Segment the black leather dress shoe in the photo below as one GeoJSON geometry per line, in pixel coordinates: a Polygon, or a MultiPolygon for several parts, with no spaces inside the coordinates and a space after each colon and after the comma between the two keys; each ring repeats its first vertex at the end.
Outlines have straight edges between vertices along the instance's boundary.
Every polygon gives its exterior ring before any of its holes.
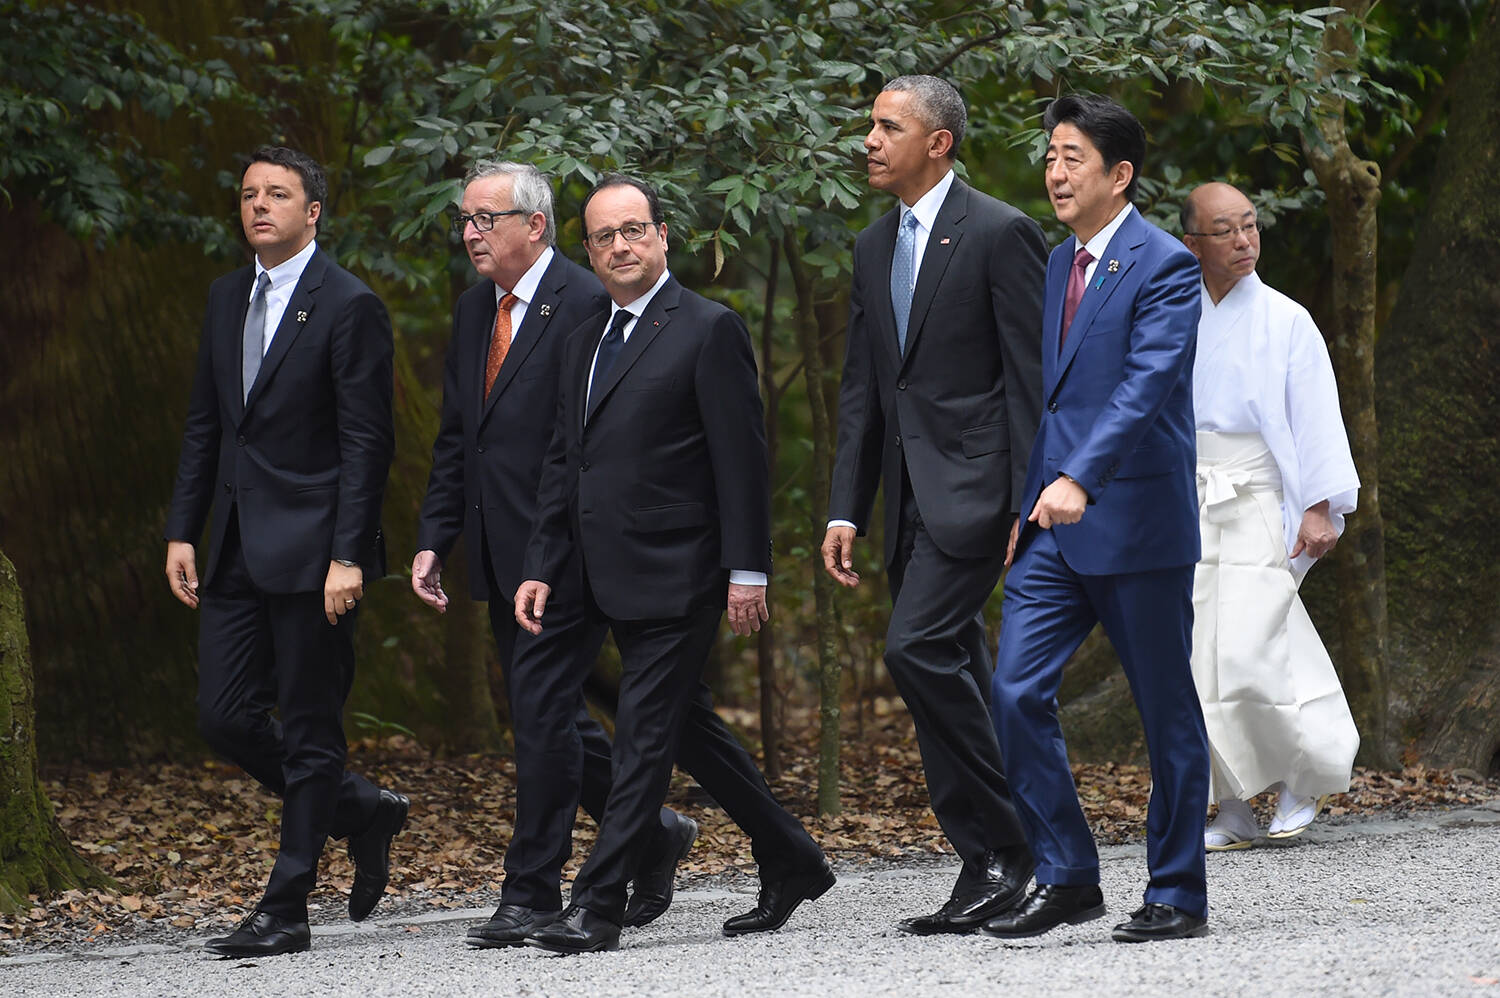
{"type": "Polygon", "coordinates": [[[547,925],[536,928],[526,938],[524,944],[553,952],[568,955],[617,950],[622,927],[587,909],[572,905],[547,925]]]}
{"type": "Polygon", "coordinates": [[[374,818],[363,832],[349,837],[349,854],[355,866],[355,873],[349,897],[349,917],[354,921],[361,921],[369,915],[383,895],[389,880],[389,857],[392,840],[405,824],[410,804],[406,796],[381,789],[374,818]]]}
{"type": "Polygon", "coordinates": [[[674,891],[676,868],[692,848],[698,833],[697,823],[691,818],[672,812],[673,826],[663,829],[653,842],[649,854],[643,858],[640,869],[634,880],[634,888],[625,910],[623,924],[628,927],[644,926],[664,914],[670,906],[674,891]]]}
{"type": "Polygon", "coordinates": [[[723,926],[723,935],[730,936],[780,929],[802,902],[818,899],[834,885],[836,878],[826,861],[812,871],[792,875],[772,881],[762,881],[757,906],[751,911],[728,919],[723,926]]]}
{"type": "Polygon", "coordinates": [[[987,920],[1016,906],[1024,899],[1035,865],[1028,851],[1022,848],[1007,857],[995,852],[986,855],[986,879],[974,885],[956,887],[950,900],[935,913],[904,919],[897,924],[900,930],[913,935],[964,934],[975,931],[987,920]]]}
{"type": "Polygon", "coordinates": [[[529,933],[556,920],[561,914],[560,910],[543,912],[519,905],[502,903],[487,922],[470,927],[467,931],[465,941],[469,946],[477,948],[502,948],[522,945],[529,933]]]}
{"type": "Polygon", "coordinates": [[[231,934],[208,940],[204,948],[209,952],[228,958],[262,957],[307,951],[310,947],[310,930],[307,922],[283,918],[257,909],[249,914],[231,934]]]}
{"type": "Polygon", "coordinates": [[[1142,942],[1203,936],[1208,934],[1207,918],[1192,915],[1173,906],[1161,903],[1148,903],[1132,914],[1129,921],[1116,925],[1112,931],[1113,940],[1121,942],[1142,942]]]}
{"type": "Polygon", "coordinates": [[[1078,924],[1101,917],[1106,913],[1102,892],[1097,885],[1071,886],[1040,884],[1022,904],[987,921],[981,930],[987,935],[1009,939],[1030,937],[1040,935],[1062,924],[1078,924]]]}

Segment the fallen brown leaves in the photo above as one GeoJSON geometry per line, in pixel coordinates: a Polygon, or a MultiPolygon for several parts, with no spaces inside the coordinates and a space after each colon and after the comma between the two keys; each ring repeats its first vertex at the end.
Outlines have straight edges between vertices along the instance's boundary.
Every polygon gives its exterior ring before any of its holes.
{"type": "MultiPolygon", "coordinates": [[[[212,761],[195,765],[155,765],[54,777],[46,784],[62,826],[82,853],[118,882],[119,890],[71,890],[0,922],[0,936],[46,945],[134,936],[164,926],[206,933],[236,922],[258,898],[275,856],[280,803],[234,767],[212,761]]],[[[510,757],[437,758],[405,738],[351,745],[350,766],[379,784],[405,791],[413,800],[411,815],[393,853],[391,893],[412,905],[439,908],[480,907],[495,903],[514,803],[514,766],[510,757]]],[[[861,737],[847,736],[843,748],[843,813],[816,819],[816,733],[806,715],[784,747],[784,772],[773,788],[780,800],[805,821],[832,858],[846,862],[946,853],[946,844],[930,808],[910,719],[898,701],[878,699],[867,709],[861,737]]],[[[1477,804],[1500,796],[1500,783],[1469,774],[1410,768],[1398,773],[1357,771],[1352,789],[1331,801],[1330,815],[1388,814],[1477,804]]],[[[1117,842],[1142,835],[1150,783],[1149,772],[1133,765],[1076,765],[1074,772],[1083,806],[1101,842],[1117,842]]],[[[668,802],[700,822],[700,838],[680,869],[689,875],[753,869],[746,837],[696,787],[678,775],[668,802]]],[[[343,843],[329,843],[313,903],[313,918],[342,917],[353,869],[343,843]]],[[[581,814],[566,876],[571,877],[594,842],[594,824],[581,814]]],[[[748,711],[725,710],[725,716],[739,729],[754,731],[756,718],[748,711]]],[[[1258,803],[1267,821],[1272,801],[1264,794],[1258,803]]]]}

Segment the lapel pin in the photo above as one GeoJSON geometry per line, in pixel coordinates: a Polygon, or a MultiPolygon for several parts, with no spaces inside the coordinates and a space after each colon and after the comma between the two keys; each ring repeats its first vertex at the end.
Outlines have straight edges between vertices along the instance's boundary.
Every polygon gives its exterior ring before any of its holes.
{"type": "Polygon", "coordinates": [[[298,311],[296,315],[296,321],[299,323],[306,323],[309,314],[305,311],[298,311]]]}
{"type": "Polygon", "coordinates": [[[940,244],[945,246],[950,244],[951,240],[949,237],[945,237],[940,240],[940,244]]]}
{"type": "Polygon", "coordinates": [[[1118,273],[1120,266],[1120,262],[1116,259],[1112,259],[1108,261],[1108,273],[1118,273]]]}
{"type": "Polygon", "coordinates": [[[1101,273],[1097,278],[1093,286],[1096,289],[1101,289],[1105,281],[1105,276],[1101,273]]]}
{"type": "Polygon", "coordinates": [[[549,304],[542,304],[539,309],[541,317],[549,317],[552,311],[552,306],[549,304]]]}
{"type": "Polygon", "coordinates": [[[660,322],[658,321],[653,321],[653,325],[654,327],[658,327],[660,326],[660,322]]]}

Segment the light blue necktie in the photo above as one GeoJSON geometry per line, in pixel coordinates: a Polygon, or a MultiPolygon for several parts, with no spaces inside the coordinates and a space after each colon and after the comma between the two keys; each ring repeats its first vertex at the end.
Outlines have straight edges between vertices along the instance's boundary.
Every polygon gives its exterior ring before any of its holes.
{"type": "Polygon", "coordinates": [[[917,221],[911,209],[904,208],[897,236],[891,270],[891,298],[896,324],[900,349],[904,355],[915,280],[915,237],[917,221]]]}
{"type": "Polygon", "coordinates": [[[242,345],[242,379],[243,399],[247,400],[262,363],[264,351],[264,335],[267,317],[267,290],[270,284],[269,273],[262,271],[258,277],[255,292],[250,303],[245,321],[242,345]]]}

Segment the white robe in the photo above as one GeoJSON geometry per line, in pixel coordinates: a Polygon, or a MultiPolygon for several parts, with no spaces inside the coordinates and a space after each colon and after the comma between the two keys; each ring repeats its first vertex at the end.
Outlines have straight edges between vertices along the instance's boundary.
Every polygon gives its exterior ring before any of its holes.
{"type": "Polygon", "coordinates": [[[1200,448],[1199,485],[1204,558],[1195,572],[1193,669],[1210,741],[1213,799],[1247,798],[1283,780],[1297,797],[1346,790],[1359,738],[1332,664],[1298,596],[1297,588],[1314,558],[1290,559],[1304,510],[1326,499],[1336,529],[1342,534],[1345,514],[1354,510],[1358,483],[1339,411],[1336,384],[1324,341],[1305,309],[1250,274],[1215,306],[1205,290],[1194,374],[1194,401],[1200,448]]]}

